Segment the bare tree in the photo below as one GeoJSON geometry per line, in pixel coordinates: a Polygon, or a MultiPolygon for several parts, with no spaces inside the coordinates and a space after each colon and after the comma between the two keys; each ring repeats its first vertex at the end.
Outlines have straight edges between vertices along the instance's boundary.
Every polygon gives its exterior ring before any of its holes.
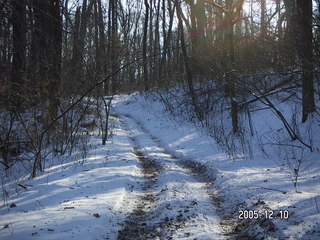
{"type": "Polygon", "coordinates": [[[260,10],[261,8],[260,21],[261,28],[260,31],[260,36],[263,38],[267,36],[267,29],[266,12],[266,0],[261,0],[260,3],[261,5],[260,10]]]}
{"type": "Polygon", "coordinates": [[[12,71],[12,92],[13,90],[12,99],[13,107],[17,109],[20,108],[23,102],[23,96],[22,92],[24,91],[24,76],[26,60],[26,27],[25,29],[26,21],[26,5],[24,0],[13,0],[12,3],[12,15],[13,37],[13,48],[12,71]]]}
{"type": "Polygon", "coordinates": [[[46,91],[48,94],[49,106],[47,112],[47,119],[51,119],[47,121],[50,121],[56,118],[58,114],[59,96],[59,90],[61,74],[62,50],[62,16],[60,10],[60,0],[50,0],[48,14],[49,14],[48,21],[48,26],[50,26],[48,29],[47,49],[48,69],[48,82],[46,91]]]}
{"type": "Polygon", "coordinates": [[[182,17],[181,18],[182,12],[181,7],[178,1],[179,0],[175,0],[175,3],[178,20],[178,27],[181,45],[181,49],[182,51],[185,68],[186,75],[189,92],[189,93],[191,97],[193,107],[196,114],[196,115],[200,121],[204,118],[203,117],[199,108],[198,107],[197,99],[196,96],[193,83],[192,74],[190,67],[189,58],[187,55],[186,46],[185,42],[183,26],[182,17]]]}
{"type": "Polygon", "coordinates": [[[148,0],[144,0],[145,8],[145,15],[143,33],[143,65],[144,77],[144,81],[145,91],[148,91],[149,89],[148,69],[147,60],[147,36],[148,30],[149,12],[149,5],[148,0]]]}
{"type": "Polygon", "coordinates": [[[313,54],[312,31],[312,0],[297,0],[297,20],[298,24],[297,39],[297,48],[303,72],[302,75],[302,122],[307,122],[308,114],[315,111],[314,87],[313,84],[313,54]]]}

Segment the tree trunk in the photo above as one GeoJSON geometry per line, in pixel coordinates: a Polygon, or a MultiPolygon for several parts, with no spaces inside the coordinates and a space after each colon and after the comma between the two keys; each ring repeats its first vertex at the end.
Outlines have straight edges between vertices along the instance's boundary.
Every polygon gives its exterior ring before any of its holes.
{"type": "Polygon", "coordinates": [[[261,38],[265,38],[267,35],[267,31],[266,14],[266,0],[260,0],[261,7],[260,24],[261,24],[260,35],[261,38]]]}
{"type": "MultiPolygon", "coordinates": [[[[216,9],[216,15],[215,20],[216,26],[215,30],[217,31],[216,34],[216,42],[219,43],[217,44],[222,43],[224,35],[223,20],[223,11],[220,9],[216,9]]],[[[221,7],[222,5],[222,1],[220,0],[218,0],[218,3],[221,7]]]]}
{"type": "Polygon", "coordinates": [[[159,54],[160,48],[160,29],[159,31],[160,25],[160,1],[159,0],[157,5],[155,5],[156,11],[155,29],[154,46],[154,57],[153,66],[154,64],[153,74],[155,82],[155,84],[158,88],[160,86],[159,77],[159,72],[160,66],[159,68],[160,63],[159,59],[161,59],[161,55],[159,54]]]}
{"type": "Polygon", "coordinates": [[[95,54],[95,75],[96,79],[100,79],[102,76],[102,67],[101,50],[99,38],[99,22],[98,9],[98,5],[97,0],[94,0],[94,36],[95,54]]]}
{"type": "Polygon", "coordinates": [[[281,0],[276,0],[276,11],[278,12],[278,16],[277,27],[279,39],[280,37],[281,39],[283,34],[281,33],[283,32],[282,27],[282,22],[283,22],[281,18],[282,18],[281,11],[281,0]]]}
{"type": "MultiPolygon", "coordinates": [[[[118,28],[117,19],[118,21],[117,10],[117,0],[110,0],[110,3],[109,8],[111,8],[111,13],[110,11],[111,17],[111,41],[110,54],[111,72],[115,72],[116,71],[118,67],[118,62],[117,64],[118,59],[117,56],[118,52],[117,48],[118,48],[117,44],[118,38],[117,34],[118,28]]],[[[114,95],[116,93],[117,89],[117,75],[113,75],[111,79],[112,94],[114,95]]]]}
{"type": "Polygon", "coordinates": [[[297,0],[297,21],[298,25],[297,38],[297,47],[298,53],[301,63],[303,73],[302,74],[302,122],[306,122],[309,113],[315,112],[314,86],[313,85],[313,56],[312,33],[312,0],[297,0]]]}
{"type": "MultiPolygon", "coordinates": [[[[64,27],[68,32],[69,30],[69,23],[70,19],[69,10],[69,0],[65,0],[63,8],[64,16],[65,16],[64,27]]],[[[68,58],[69,60],[69,56],[72,54],[67,50],[69,49],[68,46],[69,43],[68,38],[68,34],[66,31],[63,36],[63,49],[65,49],[63,58],[65,63],[68,58]]]]}
{"type": "MultiPolygon", "coordinates": [[[[227,9],[230,9],[226,16],[228,20],[228,27],[226,32],[227,34],[226,38],[228,42],[230,68],[231,71],[233,71],[234,64],[235,60],[235,53],[234,40],[233,19],[233,11],[234,11],[232,7],[233,3],[233,0],[227,0],[227,9]]],[[[235,77],[232,73],[227,76],[227,86],[231,104],[231,112],[232,124],[233,132],[235,135],[238,131],[238,105],[236,100],[235,81],[235,77]]]]}
{"type": "Polygon", "coordinates": [[[50,120],[49,123],[58,116],[59,95],[60,75],[61,70],[62,50],[62,17],[60,11],[60,4],[59,0],[50,0],[49,4],[49,8],[48,27],[49,25],[48,34],[47,45],[48,73],[48,83],[46,92],[48,93],[49,103],[48,113],[47,118],[50,120]]]}
{"type": "Polygon", "coordinates": [[[202,115],[198,107],[196,96],[193,84],[192,73],[190,69],[188,56],[187,55],[186,47],[185,43],[183,25],[181,17],[181,8],[178,2],[178,0],[175,0],[176,9],[177,13],[178,21],[178,28],[180,35],[181,48],[183,56],[186,74],[188,87],[192,102],[193,107],[196,115],[199,120],[202,121],[203,119],[202,115]]]}
{"type": "Polygon", "coordinates": [[[12,99],[13,106],[16,110],[20,110],[22,105],[24,101],[23,97],[24,87],[24,77],[26,58],[26,31],[25,27],[26,23],[25,19],[26,9],[25,0],[13,0],[12,3],[13,11],[12,15],[13,37],[13,48],[12,71],[12,92],[13,90],[12,99]]]}
{"type": "Polygon", "coordinates": [[[290,57],[292,61],[291,65],[292,64],[295,64],[296,49],[295,45],[296,31],[298,30],[296,24],[297,26],[296,19],[296,0],[283,0],[285,7],[285,13],[287,22],[287,26],[285,30],[284,35],[286,46],[286,51],[290,57]]]}
{"type": "MultiPolygon", "coordinates": [[[[163,70],[164,69],[166,68],[166,62],[167,58],[169,59],[170,52],[171,52],[170,48],[170,44],[172,36],[173,19],[174,15],[174,7],[172,8],[171,0],[168,0],[169,18],[169,25],[168,30],[169,31],[165,32],[165,23],[163,26],[163,30],[165,33],[163,37],[163,52],[161,62],[159,68],[159,75],[161,78],[163,70]]],[[[164,4],[163,7],[165,6],[164,4]]]]}
{"type": "MultiPolygon", "coordinates": [[[[149,55],[151,56],[152,51],[154,43],[154,39],[153,22],[153,14],[154,8],[153,4],[154,0],[149,0],[149,21],[148,19],[149,25],[149,30],[148,28],[149,36],[149,42],[147,39],[148,44],[147,45],[149,55]]],[[[148,70],[149,78],[148,76],[149,84],[149,89],[150,87],[152,88],[154,84],[154,78],[155,76],[153,75],[154,65],[152,59],[148,60],[148,64],[149,72],[148,70]]]]}
{"type": "Polygon", "coordinates": [[[85,42],[87,30],[88,21],[93,5],[93,1],[90,1],[88,6],[87,4],[87,0],[83,0],[82,6],[80,12],[80,7],[77,8],[75,16],[75,20],[73,34],[73,54],[71,63],[72,77],[75,86],[79,84],[85,87],[86,83],[84,76],[84,56],[85,42]]]}
{"type": "Polygon", "coordinates": [[[198,40],[198,53],[200,50],[200,54],[202,54],[202,50],[206,49],[205,48],[206,31],[207,27],[207,19],[205,9],[205,0],[198,0],[196,6],[196,15],[197,27],[196,32],[198,40]]]}
{"type": "Polygon", "coordinates": [[[144,2],[146,10],[145,15],[144,25],[143,36],[143,61],[144,83],[145,91],[148,91],[149,89],[148,69],[147,60],[147,36],[148,28],[149,10],[149,5],[147,0],[144,1],[144,2]]]}
{"type": "Polygon", "coordinates": [[[102,7],[101,0],[97,0],[98,2],[99,20],[99,38],[100,36],[99,42],[101,54],[101,60],[103,75],[106,76],[107,76],[108,72],[107,65],[106,42],[106,38],[104,29],[105,23],[104,25],[103,15],[103,11],[102,7]]]}
{"type": "MultiPolygon", "coordinates": [[[[198,43],[197,28],[196,11],[196,7],[194,1],[195,0],[189,0],[191,1],[187,1],[190,7],[190,11],[191,27],[191,32],[190,32],[192,47],[192,57],[194,57],[197,55],[198,43]]],[[[182,12],[181,13],[182,15],[182,12]]]]}
{"type": "Polygon", "coordinates": [[[47,83],[48,78],[47,73],[47,47],[48,22],[47,18],[48,8],[48,2],[40,0],[33,0],[32,4],[34,23],[32,27],[32,39],[30,52],[29,77],[31,79],[30,84],[28,87],[29,92],[33,99],[31,99],[31,104],[37,104],[45,100],[47,96],[45,93],[45,87],[44,87],[47,83]]]}

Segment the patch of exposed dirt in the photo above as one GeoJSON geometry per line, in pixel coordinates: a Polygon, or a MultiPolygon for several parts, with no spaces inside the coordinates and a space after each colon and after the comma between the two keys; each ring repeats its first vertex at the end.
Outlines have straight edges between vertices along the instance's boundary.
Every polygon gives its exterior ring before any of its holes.
{"type": "MultiPolygon", "coordinates": [[[[138,159],[142,167],[142,173],[146,181],[142,184],[143,195],[135,209],[127,218],[122,229],[118,233],[118,240],[135,240],[172,239],[171,235],[178,229],[184,228],[187,221],[191,218],[197,216],[185,216],[181,213],[178,214],[172,217],[159,218],[158,215],[165,211],[171,211],[170,204],[161,205],[157,204],[158,196],[166,190],[161,189],[157,189],[156,185],[159,175],[163,169],[163,167],[153,160],[146,157],[139,148],[135,146],[135,138],[129,134],[131,141],[134,146],[133,151],[138,159]],[[157,219],[157,221],[153,220],[157,219]]],[[[187,212],[189,209],[185,209],[180,212],[187,212]]]]}
{"type": "MultiPolygon", "coordinates": [[[[215,173],[206,166],[206,165],[190,160],[179,158],[162,146],[161,140],[149,133],[142,124],[142,123],[136,120],[129,115],[124,116],[131,119],[140,127],[140,129],[144,132],[156,143],[159,149],[166,154],[170,155],[174,159],[178,159],[177,163],[182,167],[192,172],[194,178],[201,182],[205,183],[207,187],[207,191],[213,202],[213,206],[219,214],[220,218],[220,224],[227,239],[242,240],[250,240],[265,239],[265,236],[268,236],[270,231],[277,231],[274,228],[274,224],[269,220],[260,219],[254,220],[238,220],[238,214],[239,206],[234,206],[233,211],[226,208],[223,197],[220,195],[218,190],[213,186],[215,179],[215,173]]],[[[153,226],[147,231],[145,233],[146,238],[132,238],[135,239],[171,239],[170,234],[163,238],[165,236],[160,232],[155,231],[155,229],[165,229],[168,234],[176,229],[185,227],[183,223],[186,219],[177,217],[177,219],[166,219],[158,224],[157,226],[153,226]],[[153,231],[153,234],[149,234],[150,231],[153,231]]],[[[143,156],[142,151],[138,152],[137,156],[143,156]]],[[[147,164],[145,169],[148,169],[147,164]]]]}
{"type": "MultiPolygon", "coordinates": [[[[159,239],[162,232],[156,231],[155,227],[148,224],[149,220],[152,220],[152,211],[157,200],[155,195],[154,186],[157,181],[157,177],[161,170],[161,166],[154,161],[147,158],[142,152],[135,144],[135,138],[131,135],[129,130],[127,130],[129,133],[129,137],[132,143],[133,147],[133,151],[140,163],[142,168],[142,173],[145,179],[146,179],[142,186],[144,193],[135,209],[127,218],[124,225],[123,229],[118,232],[118,240],[129,240],[159,239]]],[[[123,123],[121,124],[125,127],[123,123]]]]}

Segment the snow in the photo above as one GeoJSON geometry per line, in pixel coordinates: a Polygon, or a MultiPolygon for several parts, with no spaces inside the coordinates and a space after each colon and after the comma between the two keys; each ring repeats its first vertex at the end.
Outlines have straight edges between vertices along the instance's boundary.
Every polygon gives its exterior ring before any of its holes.
{"type": "Polygon", "coordinates": [[[157,193],[157,208],[159,213],[155,214],[158,216],[147,223],[156,225],[160,221],[171,220],[178,219],[175,221],[183,222],[183,227],[173,232],[171,236],[174,239],[225,239],[223,232],[219,224],[219,218],[212,205],[212,200],[207,193],[206,184],[195,179],[191,171],[178,165],[179,161],[171,155],[164,149],[158,146],[157,141],[152,138],[147,132],[132,119],[127,117],[122,117],[131,130],[131,134],[135,137],[135,144],[140,143],[137,147],[142,149],[144,155],[150,159],[161,163],[162,167],[166,171],[160,171],[160,175],[156,178],[159,180],[155,183],[158,185],[152,189],[157,193]],[[157,223],[152,223],[153,220],[157,223]]]}
{"type": "MultiPolygon", "coordinates": [[[[254,130],[256,134],[250,141],[253,154],[240,154],[234,159],[224,153],[219,145],[198,125],[186,121],[183,115],[174,117],[166,112],[163,103],[152,93],[147,97],[137,93],[130,95],[122,95],[114,97],[112,113],[118,115],[111,117],[114,127],[112,137],[105,145],[101,145],[101,136],[96,132],[90,132],[89,145],[86,156],[82,156],[80,150],[70,156],[50,156],[52,164],[48,164],[46,170],[34,179],[17,181],[28,188],[14,191],[12,181],[3,183],[2,188],[9,192],[0,209],[0,239],[116,239],[119,232],[124,228],[136,209],[143,210],[145,223],[154,227],[154,232],[166,231],[158,234],[166,238],[179,239],[227,239],[226,234],[232,226],[227,226],[228,221],[234,224],[238,223],[239,210],[255,210],[262,214],[267,210],[274,210],[274,217],[281,210],[288,210],[290,215],[289,219],[274,219],[269,222],[249,220],[253,227],[248,229],[259,238],[272,239],[320,239],[320,157],[318,150],[306,155],[302,173],[298,180],[298,191],[294,188],[292,180],[292,169],[288,168],[281,156],[266,145],[266,150],[273,154],[271,160],[258,151],[259,145],[258,138],[265,139],[275,132],[285,135],[281,121],[268,110],[260,110],[253,113],[254,130]],[[137,148],[148,159],[159,164],[159,172],[152,177],[145,177],[143,166],[133,148],[137,148]],[[200,175],[191,170],[196,164],[206,167],[205,173],[200,175]],[[142,200],[148,195],[153,196],[151,201],[142,200]],[[17,205],[13,208],[9,207],[12,203],[17,205]],[[276,228],[271,231],[272,223],[276,228]],[[269,224],[266,228],[262,224],[269,224]]],[[[289,116],[292,106],[279,105],[284,115],[289,116]]],[[[316,142],[320,139],[319,130],[313,129],[312,141],[316,142]]],[[[307,135],[308,131],[301,128],[301,135],[307,135]]],[[[1,179],[6,179],[2,172],[1,179]]],[[[317,124],[316,116],[313,121],[317,124]]]]}
{"type": "Polygon", "coordinates": [[[100,145],[101,140],[96,137],[91,138],[92,149],[84,160],[80,159],[59,165],[54,165],[34,179],[26,182],[27,190],[21,192],[17,195],[10,195],[7,206],[15,202],[17,208],[1,207],[0,227],[8,224],[9,228],[0,228],[0,239],[115,239],[120,228],[119,223],[123,222],[126,214],[126,210],[130,211],[130,206],[124,209],[122,205],[128,191],[140,179],[138,163],[131,150],[127,137],[123,130],[116,128],[114,132],[114,139],[105,146],[100,145]],[[100,218],[93,215],[98,213],[100,218]]]}
{"type": "MultiPolygon", "coordinates": [[[[223,153],[210,137],[193,124],[174,118],[164,111],[165,107],[152,96],[147,98],[137,95],[118,97],[115,109],[121,114],[126,114],[142,124],[149,133],[160,140],[163,147],[179,158],[196,161],[210,167],[216,174],[215,186],[226,201],[225,208],[234,210],[234,205],[241,204],[247,209],[255,209],[256,203],[260,200],[266,204],[258,210],[262,212],[266,209],[273,210],[276,215],[281,210],[288,210],[290,214],[289,220],[279,219],[272,220],[278,229],[275,233],[268,233],[269,237],[291,239],[320,239],[320,214],[318,208],[320,200],[320,170],[319,153],[315,152],[309,162],[309,166],[303,172],[298,182],[298,193],[293,186],[291,172],[282,165],[283,161],[276,159],[271,160],[264,157],[260,152],[256,151],[253,157],[248,156],[231,159],[223,153]]],[[[257,131],[267,131],[283,128],[282,124],[278,118],[270,114],[270,110],[264,112],[258,111],[254,118],[257,131]]],[[[317,131],[313,131],[315,140],[320,135],[317,131]]],[[[284,111],[284,115],[288,114],[285,106],[281,106],[284,111]]],[[[237,212],[232,215],[237,218],[237,212]]]]}

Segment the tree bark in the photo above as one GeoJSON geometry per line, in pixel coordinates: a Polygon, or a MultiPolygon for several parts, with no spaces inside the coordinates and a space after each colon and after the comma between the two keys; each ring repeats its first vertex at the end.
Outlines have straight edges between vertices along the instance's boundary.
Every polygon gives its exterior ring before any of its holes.
{"type": "MultiPolygon", "coordinates": [[[[226,37],[228,44],[229,57],[230,67],[231,72],[233,72],[233,70],[235,59],[234,35],[233,16],[233,11],[234,11],[232,7],[233,3],[233,0],[227,0],[227,9],[229,9],[229,12],[227,12],[226,17],[228,20],[228,27],[226,31],[227,36],[226,37]]],[[[232,126],[233,132],[235,135],[238,131],[238,104],[236,99],[235,82],[235,77],[232,73],[225,77],[229,78],[227,80],[228,95],[229,94],[231,105],[231,110],[232,126]]]]}
{"type": "Polygon", "coordinates": [[[185,68],[187,80],[188,87],[192,102],[193,107],[196,115],[199,120],[202,121],[203,117],[198,107],[197,100],[193,84],[192,73],[190,69],[190,67],[186,49],[183,26],[181,15],[181,7],[178,2],[178,0],[175,0],[176,9],[177,13],[178,21],[178,28],[180,35],[181,48],[184,61],[185,68]]]}
{"type": "MultiPolygon", "coordinates": [[[[296,54],[296,45],[295,41],[297,29],[296,18],[297,18],[296,9],[296,0],[283,0],[285,8],[285,14],[287,22],[287,26],[284,33],[284,36],[286,44],[287,53],[289,54],[290,58],[295,58],[296,54]]],[[[292,63],[295,63],[295,60],[292,60],[292,63]]]]}
{"type": "Polygon", "coordinates": [[[281,0],[276,0],[276,10],[278,13],[278,17],[277,26],[278,34],[279,38],[281,38],[283,34],[281,33],[283,32],[282,25],[283,20],[280,18],[282,18],[281,9],[281,0]]]}
{"type": "MultiPolygon", "coordinates": [[[[174,10],[175,4],[173,8],[172,7],[171,0],[168,0],[169,18],[169,24],[167,32],[165,32],[165,23],[163,26],[163,30],[165,33],[163,37],[163,52],[161,62],[159,68],[159,75],[161,78],[162,74],[164,68],[165,70],[166,66],[166,60],[169,59],[170,53],[171,52],[170,48],[170,44],[172,36],[172,32],[173,22],[174,13],[175,9],[174,10]]],[[[165,6],[165,3],[162,4],[164,4],[163,7],[165,6]]]]}
{"type": "MultiPolygon", "coordinates": [[[[117,50],[118,32],[117,34],[118,29],[118,25],[117,23],[118,19],[117,12],[117,0],[109,0],[109,15],[108,24],[109,30],[108,28],[109,34],[109,38],[108,40],[110,45],[109,46],[109,52],[108,54],[110,55],[109,62],[111,68],[111,72],[115,72],[118,68],[118,65],[117,60],[118,62],[117,55],[118,51],[117,50]]],[[[111,79],[111,94],[115,94],[117,90],[117,75],[113,75],[111,79]]]]}
{"type": "Polygon", "coordinates": [[[265,38],[267,35],[267,31],[266,14],[266,0],[260,0],[261,7],[260,11],[261,9],[260,22],[261,26],[260,31],[260,36],[261,38],[265,38]]]}
{"type": "Polygon", "coordinates": [[[93,5],[93,1],[90,1],[88,6],[87,4],[87,0],[83,0],[81,9],[78,7],[75,14],[75,20],[73,32],[73,54],[71,62],[71,68],[72,72],[73,84],[76,85],[81,84],[79,85],[85,86],[86,82],[84,76],[84,64],[83,60],[84,56],[85,42],[87,30],[88,21],[93,5]]]}
{"type": "Polygon", "coordinates": [[[50,122],[57,117],[58,113],[59,97],[59,92],[61,66],[62,58],[62,17],[60,11],[60,4],[59,0],[50,0],[49,4],[49,8],[48,27],[49,25],[48,33],[47,45],[48,73],[48,83],[46,91],[48,94],[49,102],[48,115],[47,117],[50,122]]]}
{"type": "MultiPolygon", "coordinates": [[[[153,4],[154,0],[149,0],[149,21],[148,19],[149,24],[148,31],[149,35],[149,39],[147,41],[147,46],[149,55],[152,55],[152,51],[154,44],[154,36],[153,21],[153,17],[154,5],[153,4]]],[[[151,60],[152,59],[148,60],[148,66],[149,70],[148,72],[149,76],[148,77],[149,85],[149,89],[153,87],[154,83],[154,78],[155,76],[153,75],[154,65],[153,61],[151,60]]]]}
{"type": "Polygon", "coordinates": [[[297,48],[299,57],[301,62],[302,72],[302,122],[307,122],[308,114],[315,111],[314,87],[313,82],[313,56],[312,33],[312,0],[297,0],[297,21],[298,25],[297,38],[297,48]]]}
{"type": "Polygon", "coordinates": [[[102,73],[102,63],[101,48],[99,38],[100,40],[99,33],[99,17],[98,5],[97,0],[94,0],[94,36],[95,54],[95,77],[99,79],[101,77],[102,73]]]}
{"type": "Polygon", "coordinates": [[[24,81],[24,77],[26,58],[26,28],[25,30],[26,20],[25,18],[26,10],[25,0],[13,0],[12,3],[13,11],[12,15],[13,37],[13,48],[12,71],[12,93],[13,91],[12,98],[12,103],[15,110],[21,110],[21,106],[23,103],[23,94],[25,86],[24,81]]]}
{"type": "Polygon", "coordinates": [[[143,34],[143,61],[144,83],[145,91],[148,91],[149,89],[148,69],[147,60],[147,37],[148,29],[149,11],[149,5],[147,0],[144,1],[144,2],[146,10],[145,15],[144,25],[143,34]]]}
{"type": "Polygon", "coordinates": [[[157,5],[155,5],[156,11],[155,29],[154,46],[154,64],[153,74],[155,82],[155,84],[158,88],[160,86],[159,77],[159,72],[160,66],[159,68],[161,56],[159,53],[160,53],[160,29],[159,31],[160,25],[160,1],[159,0],[157,5]]]}
{"type": "Polygon", "coordinates": [[[105,26],[103,18],[103,11],[102,7],[101,0],[97,0],[98,2],[98,7],[99,17],[98,15],[99,21],[99,42],[101,53],[101,61],[103,74],[105,77],[108,73],[107,68],[106,49],[106,42],[105,29],[104,31],[105,26]]]}

